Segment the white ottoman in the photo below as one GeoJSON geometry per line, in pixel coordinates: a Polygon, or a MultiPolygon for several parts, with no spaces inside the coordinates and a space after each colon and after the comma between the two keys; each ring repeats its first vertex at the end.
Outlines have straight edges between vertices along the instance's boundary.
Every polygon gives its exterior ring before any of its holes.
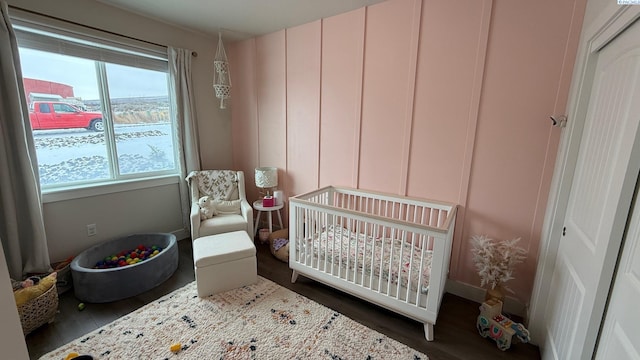
{"type": "Polygon", "coordinates": [[[195,269],[195,274],[198,296],[203,297],[213,294],[256,283],[257,279],[257,272],[256,249],[252,240],[244,230],[197,238],[193,243],[193,249],[195,269]]]}

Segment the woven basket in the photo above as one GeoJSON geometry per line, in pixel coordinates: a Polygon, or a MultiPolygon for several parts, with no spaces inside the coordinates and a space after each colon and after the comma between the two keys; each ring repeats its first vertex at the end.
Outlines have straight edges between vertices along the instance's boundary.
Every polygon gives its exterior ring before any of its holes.
{"type": "Polygon", "coordinates": [[[56,285],[52,286],[40,296],[18,306],[18,311],[23,330],[25,336],[44,324],[53,322],[58,309],[58,295],[56,285]]]}
{"type": "Polygon", "coordinates": [[[275,251],[274,247],[275,243],[275,239],[282,238],[289,239],[289,233],[288,228],[284,229],[275,231],[270,234],[268,240],[269,240],[270,250],[272,254],[278,259],[284,262],[288,262],[289,258],[289,243],[275,251]]]}

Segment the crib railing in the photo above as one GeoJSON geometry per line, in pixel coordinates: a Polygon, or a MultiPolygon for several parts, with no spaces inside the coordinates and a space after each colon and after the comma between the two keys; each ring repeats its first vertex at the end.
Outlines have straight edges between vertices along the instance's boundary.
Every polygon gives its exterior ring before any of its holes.
{"type": "Polygon", "coordinates": [[[294,271],[294,277],[300,273],[411,317],[424,322],[435,323],[443,292],[448,271],[456,209],[455,205],[346,188],[327,187],[290,199],[290,266],[294,271]]]}

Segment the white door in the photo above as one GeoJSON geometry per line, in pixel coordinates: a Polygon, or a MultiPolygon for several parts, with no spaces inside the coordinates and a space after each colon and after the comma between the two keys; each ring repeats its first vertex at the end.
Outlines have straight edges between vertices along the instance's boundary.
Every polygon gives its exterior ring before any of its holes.
{"type": "Polygon", "coordinates": [[[638,127],[640,120],[640,24],[636,23],[601,49],[598,55],[583,132],[564,222],[564,234],[561,238],[550,286],[550,293],[545,314],[545,342],[541,346],[543,359],[590,359],[593,354],[624,231],[637,178],[640,161],[638,127]]]}
{"type": "Polygon", "coordinates": [[[609,302],[596,353],[596,359],[640,360],[640,312],[637,307],[640,299],[640,204],[636,194],[636,199],[630,224],[625,236],[623,249],[609,302]]]}

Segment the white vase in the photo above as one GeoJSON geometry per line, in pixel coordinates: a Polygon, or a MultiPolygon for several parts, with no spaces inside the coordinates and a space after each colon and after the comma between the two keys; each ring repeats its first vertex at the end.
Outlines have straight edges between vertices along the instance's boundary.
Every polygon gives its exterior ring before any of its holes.
{"type": "Polygon", "coordinates": [[[283,203],[283,191],[281,190],[277,190],[274,192],[274,196],[276,205],[282,205],[283,203]]]}

